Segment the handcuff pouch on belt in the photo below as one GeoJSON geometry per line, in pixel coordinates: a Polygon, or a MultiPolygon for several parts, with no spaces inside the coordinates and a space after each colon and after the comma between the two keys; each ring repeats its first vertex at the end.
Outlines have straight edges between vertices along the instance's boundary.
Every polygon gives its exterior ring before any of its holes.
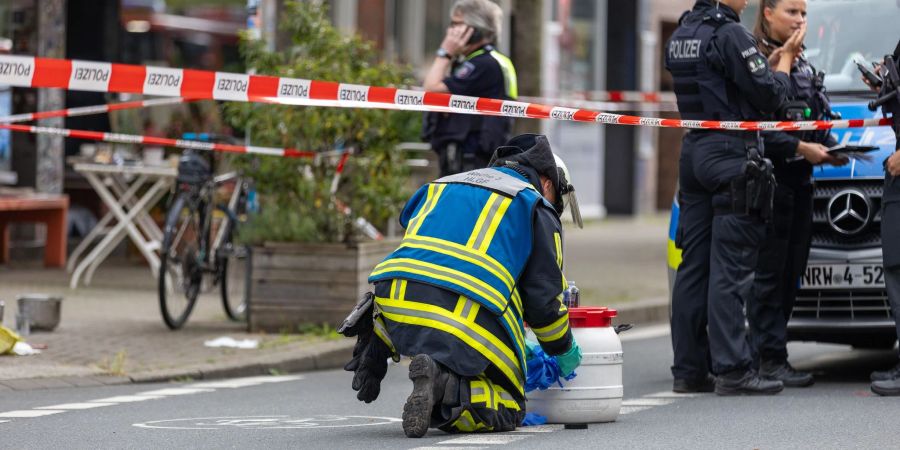
{"type": "Polygon", "coordinates": [[[770,160],[762,157],[756,147],[748,146],[747,151],[748,159],[743,168],[742,174],[731,181],[730,190],[733,212],[737,214],[746,214],[766,221],[772,216],[774,195],[776,185],[773,166],[770,160]]]}

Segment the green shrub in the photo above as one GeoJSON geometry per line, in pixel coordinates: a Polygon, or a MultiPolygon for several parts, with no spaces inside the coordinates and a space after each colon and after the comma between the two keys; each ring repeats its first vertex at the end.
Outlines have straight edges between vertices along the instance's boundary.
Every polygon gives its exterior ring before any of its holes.
{"type": "MultiPolygon", "coordinates": [[[[252,243],[268,241],[323,242],[352,242],[359,236],[352,224],[360,215],[383,231],[388,220],[397,215],[408,193],[403,190],[408,171],[403,154],[395,149],[398,142],[417,139],[416,132],[421,119],[417,113],[369,109],[276,105],[230,102],[225,105],[226,116],[233,125],[246,131],[254,145],[293,148],[326,153],[337,148],[355,148],[357,153],[351,156],[342,178],[337,197],[353,210],[350,216],[343,215],[331,200],[330,189],[338,158],[292,159],[261,156],[253,158],[241,156],[238,163],[255,180],[261,210],[241,231],[241,240],[252,243]]],[[[264,42],[242,37],[241,50],[246,66],[254,68],[257,74],[380,86],[399,86],[411,84],[408,68],[379,62],[379,55],[370,43],[357,36],[345,37],[329,23],[326,7],[310,2],[287,2],[280,29],[290,34],[293,45],[278,52],[268,51],[264,42]]]]}

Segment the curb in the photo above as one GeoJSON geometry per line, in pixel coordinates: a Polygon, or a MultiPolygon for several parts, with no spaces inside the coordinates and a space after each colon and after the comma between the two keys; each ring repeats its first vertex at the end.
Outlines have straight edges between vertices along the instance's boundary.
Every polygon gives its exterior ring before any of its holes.
{"type": "Polygon", "coordinates": [[[0,380],[0,391],[9,390],[27,390],[145,383],[184,381],[188,379],[195,381],[249,376],[270,375],[274,372],[285,373],[293,373],[335,369],[343,367],[351,357],[355,340],[343,339],[339,341],[326,343],[326,349],[302,354],[263,355],[245,360],[240,364],[224,365],[211,365],[137,373],[127,376],[112,376],[100,375],[0,380]]]}
{"type": "Polygon", "coordinates": [[[625,303],[618,306],[612,306],[618,313],[614,321],[619,324],[624,324],[628,323],[640,326],[645,325],[667,323],[669,322],[669,298],[654,298],[625,303]]]}

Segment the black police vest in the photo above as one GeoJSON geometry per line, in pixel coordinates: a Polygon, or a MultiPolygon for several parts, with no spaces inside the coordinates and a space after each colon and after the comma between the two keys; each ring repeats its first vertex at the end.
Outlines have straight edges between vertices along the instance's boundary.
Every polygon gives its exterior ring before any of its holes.
{"type": "Polygon", "coordinates": [[[734,21],[712,9],[711,10],[689,11],[682,16],[680,25],[668,42],[665,60],[667,68],[673,76],[678,109],[682,119],[691,120],[741,120],[754,117],[758,112],[738,95],[736,86],[713,69],[706,59],[705,50],[720,27],[734,21]]]}

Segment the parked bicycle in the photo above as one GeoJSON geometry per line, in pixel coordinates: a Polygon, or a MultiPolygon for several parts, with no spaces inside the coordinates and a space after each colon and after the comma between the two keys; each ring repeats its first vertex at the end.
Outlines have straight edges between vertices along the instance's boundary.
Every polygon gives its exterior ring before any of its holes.
{"type": "Polygon", "coordinates": [[[225,314],[233,321],[247,320],[249,302],[251,253],[249,247],[235,244],[234,240],[240,217],[246,215],[250,193],[250,182],[236,171],[214,176],[209,163],[200,155],[193,151],[186,151],[179,160],[176,193],[166,216],[158,283],[160,307],[164,322],[172,330],[182,327],[193,310],[199,294],[219,286],[225,314]],[[226,205],[216,203],[217,190],[228,185],[234,186],[226,205]]]}

